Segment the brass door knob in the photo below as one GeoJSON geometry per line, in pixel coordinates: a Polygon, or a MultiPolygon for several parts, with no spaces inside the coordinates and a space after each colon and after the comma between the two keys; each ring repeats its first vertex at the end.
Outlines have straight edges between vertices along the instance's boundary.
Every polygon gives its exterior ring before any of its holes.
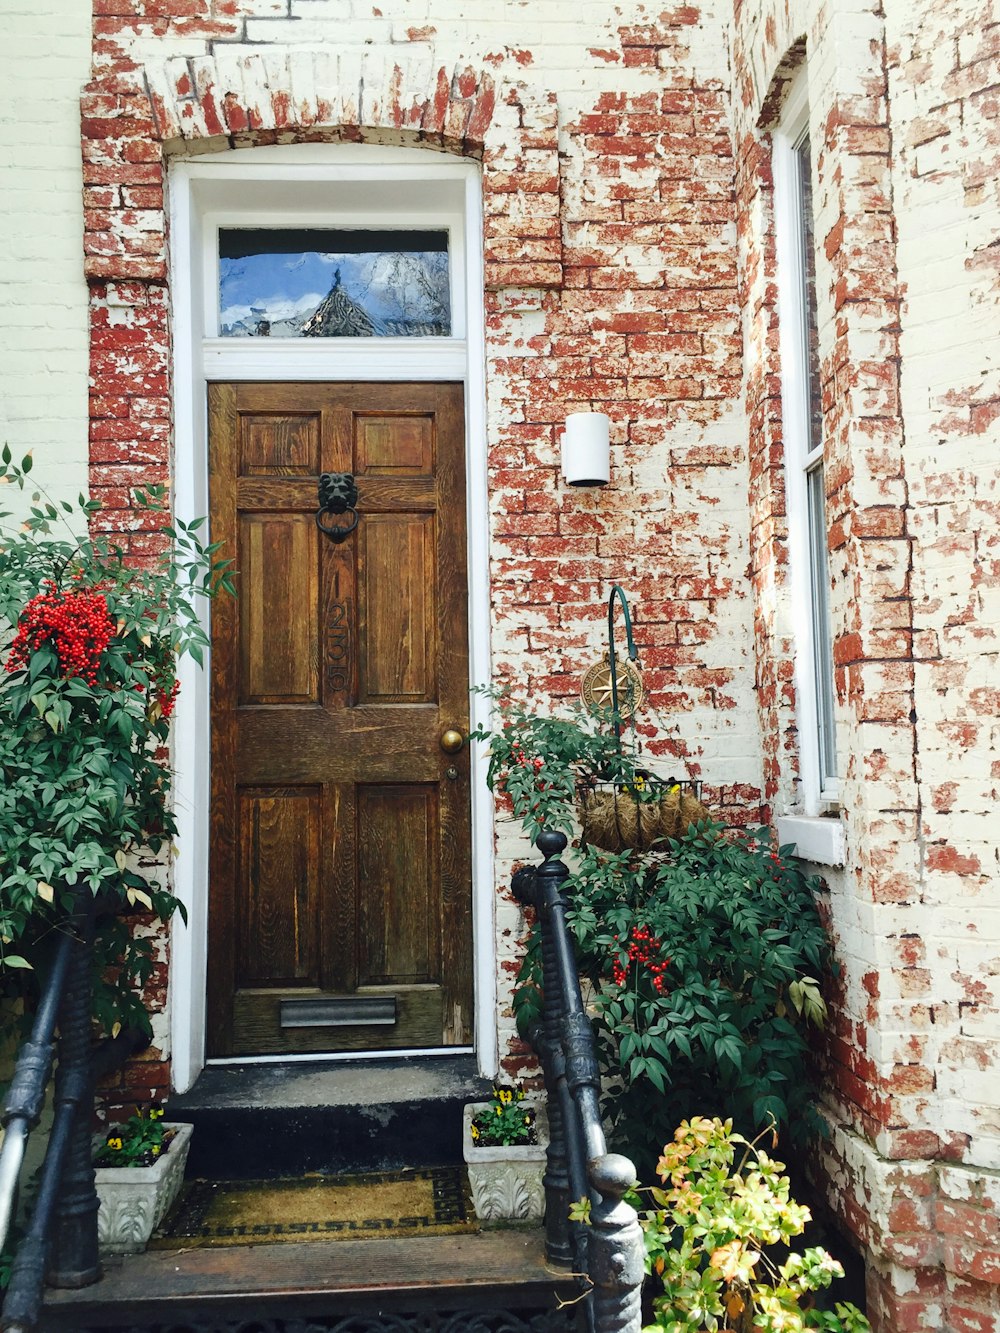
{"type": "Polygon", "coordinates": [[[461,731],[451,728],[449,728],[442,733],[440,737],[440,747],[445,753],[452,754],[459,752],[463,747],[466,740],[461,731]]]}

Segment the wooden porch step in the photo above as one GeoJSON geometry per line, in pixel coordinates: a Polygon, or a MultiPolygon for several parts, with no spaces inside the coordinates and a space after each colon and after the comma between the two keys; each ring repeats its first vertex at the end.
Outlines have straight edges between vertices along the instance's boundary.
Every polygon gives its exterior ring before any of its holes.
{"type": "MultiPolygon", "coordinates": [[[[470,1312],[469,1328],[486,1329],[489,1311],[522,1311],[519,1323],[536,1329],[545,1325],[565,1329],[572,1323],[559,1302],[574,1298],[574,1287],[566,1272],[546,1267],[542,1229],[532,1228],[435,1237],[274,1244],[179,1251],[160,1250],[109,1262],[102,1281],[81,1291],[47,1291],[42,1329],[85,1333],[128,1328],[235,1330],[244,1322],[258,1328],[328,1327],[349,1316],[358,1316],[357,1328],[379,1328],[379,1315],[389,1316],[386,1326],[399,1330],[401,1317],[423,1315],[412,1327],[436,1327],[428,1312],[470,1312]]],[[[462,1329],[462,1321],[453,1317],[443,1322],[455,1330],[462,1329]]]]}

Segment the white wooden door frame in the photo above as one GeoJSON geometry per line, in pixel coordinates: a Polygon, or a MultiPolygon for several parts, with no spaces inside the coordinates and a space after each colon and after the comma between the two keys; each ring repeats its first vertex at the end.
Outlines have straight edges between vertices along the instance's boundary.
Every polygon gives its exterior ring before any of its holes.
{"type": "MultiPolygon", "coordinates": [[[[351,144],[242,149],[174,161],[169,169],[174,426],[174,502],[177,516],[188,519],[208,512],[206,388],[210,381],[252,380],[383,381],[461,381],[465,386],[471,682],[490,681],[489,578],[481,184],[477,164],[437,152],[351,144]],[[235,223],[245,226],[275,225],[448,227],[452,260],[454,336],[448,339],[266,340],[217,338],[217,227],[235,223]]],[[[174,868],[174,889],[189,911],[188,927],[176,919],[171,936],[168,1006],[173,1087],[180,1092],[189,1088],[205,1065],[209,814],[210,661],[202,671],[186,658],[180,668],[181,687],[172,737],[179,853],[174,868]]],[[[475,1048],[481,1073],[492,1077],[498,1066],[494,914],[493,805],[485,786],[485,756],[480,745],[472,753],[472,841],[475,1022],[475,1048]]],[[[489,720],[488,700],[476,693],[470,700],[472,725],[489,720]]],[[[256,1058],[289,1060],[322,1058],[311,1055],[256,1058]]],[[[424,1054],[454,1054],[452,1047],[424,1054]]]]}

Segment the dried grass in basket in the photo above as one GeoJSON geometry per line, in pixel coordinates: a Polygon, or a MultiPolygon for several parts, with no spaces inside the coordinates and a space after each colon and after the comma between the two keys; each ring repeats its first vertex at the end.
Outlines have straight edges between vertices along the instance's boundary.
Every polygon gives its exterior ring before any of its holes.
{"type": "Polygon", "coordinates": [[[691,823],[709,817],[709,810],[690,792],[674,786],[657,798],[644,800],[626,789],[584,791],[581,800],[581,821],[584,842],[608,851],[617,852],[629,849],[644,850],[659,840],[680,837],[691,823]]]}

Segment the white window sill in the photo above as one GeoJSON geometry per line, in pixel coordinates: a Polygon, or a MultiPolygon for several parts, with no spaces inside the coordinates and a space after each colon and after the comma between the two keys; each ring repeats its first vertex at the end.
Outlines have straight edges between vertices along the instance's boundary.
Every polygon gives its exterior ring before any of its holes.
{"type": "Polygon", "coordinates": [[[795,816],[781,816],[775,822],[779,845],[793,844],[798,858],[817,864],[832,866],[844,866],[846,857],[846,841],[842,820],[838,818],[795,816]]]}

